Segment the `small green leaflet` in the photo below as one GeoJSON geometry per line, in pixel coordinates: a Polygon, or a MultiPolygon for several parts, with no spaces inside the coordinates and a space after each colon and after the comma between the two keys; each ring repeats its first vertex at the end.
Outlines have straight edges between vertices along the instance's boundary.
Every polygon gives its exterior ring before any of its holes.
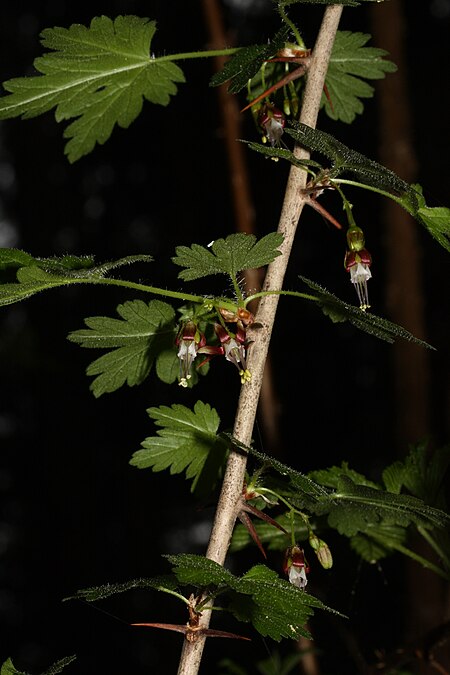
{"type": "Polygon", "coordinates": [[[186,268],[179,273],[179,278],[185,281],[189,281],[213,274],[229,274],[234,281],[238,272],[246,269],[257,268],[271,263],[281,252],[277,249],[282,244],[283,238],[281,234],[274,232],[268,234],[258,241],[254,235],[241,233],[229,235],[226,239],[218,239],[214,241],[209,249],[197,244],[193,244],[189,247],[180,245],[176,249],[176,256],[171,259],[175,264],[186,268]]]}
{"type": "Polygon", "coordinates": [[[240,49],[237,54],[229,60],[221,71],[213,76],[210,82],[210,86],[218,86],[230,80],[228,89],[229,93],[236,94],[247,86],[249,81],[255,76],[266,61],[275,56],[279,50],[283,48],[290,37],[291,31],[289,27],[283,26],[269,43],[264,45],[254,45],[240,49]]]}
{"type": "Polygon", "coordinates": [[[252,623],[255,629],[262,635],[279,641],[284,637],[295,639],[302,635],[310,636],[304,625],[316,608],[334,612],[316,598],[296,588],[286,581],[279,578],[276,572],[263,565],[256,565],[240,578],[236,576],[216,563],[203,557],[190,554],[165,556],[174,565],[173,571],[180,583],[193,585],[199,588],[217,586],[221,592],[228,590],[231,594],[231,603],[228,608],[239,620],[252,623]]]}
{"type": "Polygon", "coordinates": [[[357,328],[389,343],[393,343],[396,338],[402,338],[409,341],[430,349],[435,349],[431,345],[415,337],[404,328],[385,319],[363,310],[355,306],[347,304],[319,285],[301,276],[299,277],[317,296],[318,303],[324,314],[330,318],[334,323],[348,321],[357,328]]]}
{"type": "MultiPolygon", "coordinates": [[[[40,675],[56,675],[64,670],[66,666],[76,660],[76,656],[74,655],[72,656],[66,657],[56,662],[48,669],[40,675]]],[[[11,659],[7,659],[2,665],[0,672],[0,675],[30,675],[22,671],[19,671],[15,668],[11,659]]]]}
{"type": "Polygon", "coordinates": [[[88,602],[92,602],[105,599],[114,595],[120,594],[127,591],[137,589],[151,589],[170,593],[176,589],[178,584],[172,576],[168,575],[150,578],[142,578],[130,580],[126,582],[109,584],[78,590],[75,595],[65,598],[64,600],[80,599],[88,602]]]}
{"type": "Polygon", "coordinates": [[[150,46],[156,30],[156,22],[134,16],[119,16],[113,20],[105,16],[93,18],[89,27],[73,23],[68,29],[58,27],[46,29],[41,34],[42,45],[52,51],[34,60],[34,66],[41,76],[18,78],[4,82],[4,88],[11,94],[0,99],[0,119],[8,119],[22,115],[24,119],[36,116],[56,107],[55,117],[58,122],[77,117],[66,129],[63,136],[70,139],[65,148],[69,161],[73,162],[92,151],[96,143],[103,144],[110,136],[116,124],[126,129],[141,112],[144,98],[152,103],[166,106],[177,91],[177,84],[185,81],[182,70],[167,57],[156,58],[150,54],[150,46]]]}
{"type": "Polygon", "coordinates": [[[97,376],[90,387],[96,397],[116,390],[126,383],[130,386],[140,384],[148,375],[155,359],[175,341],[175,312],[171,306],[158,300],[153,300],[147,303],[139,300],[125,302],[116,308],[121,319],[105,317],[89,317],[84,320],[88,328],[75,331],[69,334],[68,339],[87,348],[113,349],[91,363],[87,370],[87,374],[97,376]]]}
{"type": "Polygon", "coordinates": [[[324,93],[322,97],[322,103],[328,116],[332,119],[350,123],[355,119],[356,115],[362,113],[364,106],[360,99],[373,97],[374,88],[363,79],[377,79],[384,78],[386,72],[394,72],[398,69],[394,63],[384,58],[388,52],[382,49],[365,46],[371,36],[360,32],[338,31],[334,43],[325,82],[329,96],[330,101],[324,93]]]}
{"type": "Polygon", "coordinates": [[[0,249],[0,274],[16,269],[17,282],[0,283],[0,306],[15,303],[32,296],[41,291],[65,285],[86,283],[91,284],[114,284],[114,280],[104,278],[107,273],[121,266],[139,262],[151,262],[153,257],[146,255],[140,255],[130,256],[114,261],[95,266],[93,256],[83,256],[79,257],[70,255],[51,258],[38,258],[18,249],[0,249]]]}
{"type": "Polygon", "coordinates": [[[206,494],[212,490],[226,458],[227,447],[224,441],[216,435],[221,420],[215,409],[197,400],[193,410],[181,404],[175,404],[170,407],[164,406],[150,408],[147,412],[159,428],[155,436],[146,438],[142,443],[143,448],[133,454],[130,464],[139,468],[151,468],[155,472],[170,469],[171,474],[186,472],[186,479],[194,479],[190,490],[206,494]]]}

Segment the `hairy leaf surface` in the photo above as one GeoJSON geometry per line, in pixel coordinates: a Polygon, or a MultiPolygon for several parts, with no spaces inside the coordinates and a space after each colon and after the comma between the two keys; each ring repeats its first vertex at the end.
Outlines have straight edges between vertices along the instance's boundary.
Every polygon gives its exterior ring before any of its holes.
{"type": "MultiPolygon", "coordinates": [[[[61,672],[71,663],[76,660],[76,656],[75,655],[66,657],[57,661],[44,672],[40,675],[56,675],[61,672]]],[[[15,667],[11,659],[7,659],[2,665],[0,672],[0,675],[30,675],[22,671],[18,671],[15,667]]]]}
{"type": "Polygon", "coordinates": [[[58,122],[77,117],[66,129],[64,135],[70,139],[65,148],[69,161],[73,162],[92,151],[96,143],[103,144],[110,136],[115,125],[127,128],[141,112],[144,99],[152,103],[166,106],[177,91],[176,83],[184,83],[184,75],[180,68],[166,57],[156,58],[150,54],[150,46],[156,30],[156,22],[134,16],[119,16],[113,20],[105,16],[93,18],[89,27],[73,23],[68,29],[59,27],[44,30],[41,35],[42,45],[52,51],[36,59],[34,65],[40,76],[13,79],[4,83],[4,87],[10,94],[0,99],[0,120],[16,117],[30,118],[56,107],[55,117],[58,122]]]}
{"type": "Polygon", "coordinates": [[[113,282],[105,278],[106,274],[118,267],[138,262],[151,262],[153,257],[146,255],[138,255],[130,256],[114,261],[95,265],[93,256],[67,256],[48,258],[38,258],[17,249],[0,249],[0,272],[8,273],[15,268],[17,282],[0,283],[0,306],[15,303],[30,297],[41,291],[72,284],[107,284],[113,282]]]}
{"type": "Polygon", "coordinates": [[[222,592],[227,589],[232,592],[229,608],[239,620],[252,623],[255,629],[263,635],[278,641],[285,637],[296,639],[300,636],[310,636],[304,626],[316,608],[332,611],[316,598],[296,588],[280,577],[274,571],[263,565],[256,565],[240,578],[236,576],[216,563],[201,556],[183,554],[166,557],[174,566],[172,570],[181,583],[191,584],[200,588],[205,587],[217,586],[222,592]]]}
{"type": "Polygon", "coordinates": [[[177,588],[177,584],[175,580],[172,576],[167,575],[150,578],[143,578],[133,579],[123,583],[110,583],[99,586],[78,590],[75,595],[65,598],[65,600],[80,599],[84,600],[88,602],[92,602],[105,599],[114,595],[120,594],[129,590],[140,589],[150,589],[157,590],[169,593],[177,588]]]}
{"type": "Polygon", "coordinates": [[[272,40],[266,44],[262,45],[254,45],[242,48],[227,62],[221,71],[213,76],[210,83],[211,86],[218,86],[230,80],[228,90],[231,93],[237,93],[246,87],[248,83],[258,72],[263,65],[265,61],[275,56],[279,50],[283,48],[289,39],[291,32],[289,27],[283,26],[276,34],[272,40]]]}
{"type": "Polygon", "coordinates": [[[413,342],[429,349],[435,349],[431,345],[415,337],[404,328],[370,312],[364,311],[357,307],[344,302],[318,284],[301,276],[299,277],[308,287],[312,289],[317,296],[319,305],[325,315],[329,317],[334,323],[348,321],[357,328],[378,338],[390,343],[394,342],[396,338],[402,338],[408,341],[413,342]]]}

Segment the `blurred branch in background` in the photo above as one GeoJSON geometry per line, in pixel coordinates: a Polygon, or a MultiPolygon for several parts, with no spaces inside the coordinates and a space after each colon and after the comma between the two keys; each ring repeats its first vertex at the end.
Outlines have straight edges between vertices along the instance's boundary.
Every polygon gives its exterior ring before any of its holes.
{"type": "MultiPolygon", "coordinates": [[[[411,102],[408,91],[405,46],[406,19],[402,0],[393,1],[370,7],[373,41],[384,47],[398,67],[398,71],[378,83],[379,119],[379,136],[381,141],[378,160],[411,184],[417,179],[418,165],[414,144],[411,102]]],[[[385,222],[385,245],[387,305],[391,320],[402,325],[422,339],[426,339],[425,318],[425,306],[421,258],[420,234],[411,217],[389,200],[383,202],[383,218],[385,222]]],[[[410,343],[397,344],[393,348],[393,366],[395,393],[394,416],[394,436],[398,453],[406,452],[408,444],[426,438],[430,431],[430,369],[429,354],[410,343]]],[[[406,561],[407,575],[407,591],[405,601],[406,641],[414,640],[429,631],[448,617],[445,582],[410,561],[406,561]]],[[[415,542],[423,549],[425,544],[415,542]]]]}
{"type": "MultiPolygon", "coordinates": [[[[239,110],[238,98],[227,93],[228,84],[216,88],[223,132],[229,166],[229,172],[236,231],[256,235],[255,212],[245,152],[245,146],[237,141],[242,135],[242,117],[239,110]]],[[[259,418],[267,450],[276,455],[280,454],[278,424],[280,410],[280,404],[274,386],[270,356],[270,353],[266,363],[259,405],[259,418]]],[[[203,8],[208,35],[209,49],[217,49],[232,46],[225,30],[220,0],[203,0],[203,8]]],[[[262,269],[251,269],[244,272],[246,291],[254,292],[260,290],[262,281],[262,269]]],[[[214,71],[217,72],[223,69],[226,59],[222,56],[214,58],[214,71]]],[[[254,312],[257,305],[248,307],[254,312]]]]}

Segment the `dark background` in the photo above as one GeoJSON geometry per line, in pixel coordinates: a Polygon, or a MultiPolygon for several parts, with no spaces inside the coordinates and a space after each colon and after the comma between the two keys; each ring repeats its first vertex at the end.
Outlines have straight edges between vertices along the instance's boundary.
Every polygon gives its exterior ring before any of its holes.
{"type": "MultiPolygon", "coordinates": [[[[99,610],[77,601],[60,603],[79,588],[169,571],[161,553],[204,551],[214,508],[196,503],[182,478],[136,470],[128,465],[130,455],[153,430],[145,411],[149,406],[203,400],[217,407],[224,429],[232,426],[239,380],[228,364],[212,363],[210,376],[192,392],[159,384],[153,375],[140,387],[93,399],[84,370],[94,355],[64,340],[68,332],[82,327],[84,316],[113,315],[117,303],[140,296],[124,291],[83,287],[58,290],[3,309],[0,314],[0,510],[0,663],[10,655],[19,669],[37,673],[62,656],[78,653],[72,672],[118,674],[175,672],[182,638],[170,633],[128,628],[131,621],[185,622],[184,609],[175,601],[150,592],[134,592],[98,605],[99,610]]],[[[144,105],[144,111],[128,130],[115,129],[110,141],[72,166],[63,155],[62,129],[51,113],[30,121],[11,120],[0,124],[0,245],[18,247],[38,256],[94,253],[100,262],[135,253],[151,253],[156,262],[126,272],[128,276],[172,288],[181,288],[169,259],[177,244],[204,243],[234,231],[226,157],[216,91],[208,89],[211,61],[182,63],[187,80],[167,109],[144,105]]],[[[319,312],[287,299],[282,304],[272,346],[274,380],[281,407],[278,450],[282,460],[305,472],[345,460],[374,479],[399,453],[392,440],[395,414],[391,347],[346,325],[332,326],[319,312]]],[[[449,160],[447,67],[449,62],[450,1],[405,3],[407,73],[413,118],[414,145],[420,164],[420,179],[430,206],[448,204],[449,160]]],[[[207,36],[201,2],[90,2],[88,10],[69,2],[5,2],[0,5],[0,76],[2,81],[32,72],[32,61],[40,52],[38,37],[42,28],[87,22],[95,15],[135,14],[157,19],[159,29],[151,49],[160,54],[206,48],[207,36]]],[[[330,605],[349,615],[351,628],[369,662],[376,648],[393,648],[402,641],[402,567],[390,559],[378,567],[365,565],[330,535],[336,561],[332,572],[315,571],[310,588],[330,605]]],[[[420,232],[428,339],[439,351],[431,355],[432,441],[437,446],[448,436],[448,369],[449,349],[446,256],[426,233],[420,232]]],[[[342,264],[345,240],[312,212],[302,222],[285,287],[297,289],[299,272],[322,284],[347,301],[356,301],[342,264]]],[[[248,154],[258,236],[276,229],[287,168],[248,154]]],[[[387,315],[384,298],[385,230],[378,199],[354,196],[356,214],[366,233],[375,262],[370,294],[375,313],[387,315]]],[[[261,2],[240,12],[232,2],[224,4],[225,21],[238,45],[265,41],[279,25],[269,2],[261,2]]],[[[357,671],[343,643],[342,628],[326,616],[313,624],[318,648],[323,651],[323,673],[342,675],[357,671]]],[[[324,120],[321,126],[358,150],[377,159],[378,109],[374,98],[351,128],[324,120]]],[[[222,655],[235,655],[249,666],[275,649],[256,635],[252,648],[210,640],[204,673],[219,672],[214,664],[222,655]]],[[[345,9],[340,28],[371,32],[368,10],[345,9]]],[[[307,7],[303,30],[307,43],[312,43],[323,10],[307,7]]],[[[232,563],[238,571],[260,561],[255,548],[232,563]]],[[[249,117],[244,124],[245,137],[257,139],[249,117]]],[[[219,286],[199,287],[201,292],[221,292],[219,286]]],[[[224,628],[234,631],[236,624],[222,619],[224,628]]],[[[272,451],[260,438],[264,451],[272,451]]]]}

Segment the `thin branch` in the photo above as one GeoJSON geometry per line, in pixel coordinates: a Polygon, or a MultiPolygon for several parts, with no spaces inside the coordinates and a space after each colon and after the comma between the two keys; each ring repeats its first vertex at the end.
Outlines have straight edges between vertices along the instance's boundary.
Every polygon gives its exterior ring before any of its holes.
{"type": "MultiPolygon", "coordinates": [[[[250,445],[253,431],[267,353],[279,298],[276,294],[262,297],[256,316],[256,323],[260,325],[249,355],[248,365],[252,373],[252,379],[242,387],[232,435],[245,445],[250,445]]],[[[237,514],[236,509],[241,496],[246,466],[246,458],[241,454],[231,452],[229,458],[206,556],[220,564],[224,564],[237,514]]],[[[326,8],[312,57],[306,85],[300,121],[315,128],[330,55],[343,7],[339,5],[331,5],[326,8]]],[[[302,191],[306,186],[307,173],[292,166],[290,172],[278,229],[285,236],[281,248],[282,254],[269,266],[263,288],[268,291],[282,288],[285,273],[297,226],[305,201],[302,191]]],[[[200,665],[205,638],[201,637],[194,643],[185,641],[179,664],[178,675],[197,675],[200,665]]],[[[200,623],[201,627],[208,628],[211,611],[203,611],[200,623]]],[[[296,146],[294,153],[299,159],[309,158],[309,152],[296,146]]]]}

